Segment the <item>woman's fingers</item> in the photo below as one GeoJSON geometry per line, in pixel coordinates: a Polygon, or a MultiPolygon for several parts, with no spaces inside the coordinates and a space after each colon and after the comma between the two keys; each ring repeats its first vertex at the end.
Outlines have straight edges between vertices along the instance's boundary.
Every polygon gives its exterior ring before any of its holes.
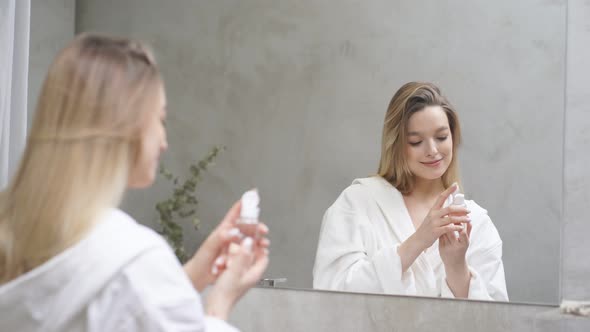
{"type": "Polygon", "coordinates": [[[255,284],[261,277],[268,265],[268,249],[260,247],[256,248],[254,247],[252,238],[245,238],[241,245],[239,245],[232,243],[229,248],[229,256],[227,259],[227,269],[234,273],[236,273],[238,278],[246,285],[249,287],[255,284]]]}
{"type": "Polygon", "coordinates": [[[270,245],[270,240],[267,238],[260,238],[258,241],[258,246],[262,248],[268,248],[270,245]]]}
{"type": "Polygon", "coordinates": [[[469,216],[447,216],[437,220],[435,223],[436,226],[443,226],[454,223],[461,224],[468,223],[472,222],[469,216]]]}
{"type": "Polygon", "coordinates": [[[457,183],[453,183],[450,187],[445,190],[438,196],[434,206],[433,208],[437,209],[441,209],[448,198],[458,187],[457,183]]]}
{"type": "Polygon", "coordinates": [[[258,234],[262,236],[264,236],[268,234],[269,230],[268,226],[261,222],[259,222],[258,225],[258,234]]]}
{"type": "Polygon", "coordinates": [[[251,286],[253,285],[261,279],[263,274],[267,267],[269,262],[268,254],[268,250],[264,248],[260,248],[262,249],[257,252],[254,262],[246,272],[243,277],[243,281],[247,284],[251,286]]]}
{"type": "Polygon", "coordinates": [[[220,223],[220,225],[226,224],[227,225],[234,225],[240,214],[241,208],[241,200],[236,201],[233,205],[228,211],[225,216],[220,223]]]}
{"type": "Polygon", "coordinates": [[[470,213],[471,212],[467,207],[459,205],[451,205],[444,208],[442,208],[434,212],[431,216],[439,218],[449,215],[458,216],[464,216],[470,213]]]}
{"type": "Polygon", "coordinates": [[[452,233],[456,231],[460,231],[464,229],[463,228],[461,225],[452,224],[452,223],[441,227],[441,236],[443,235],[450,234],[454,236],[452,233]]]}

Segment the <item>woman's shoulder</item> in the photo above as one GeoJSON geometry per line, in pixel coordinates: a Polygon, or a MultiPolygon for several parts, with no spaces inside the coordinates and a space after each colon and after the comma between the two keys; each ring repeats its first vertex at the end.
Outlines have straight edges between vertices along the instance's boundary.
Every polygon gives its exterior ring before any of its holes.
{"type": "MultiPolygon", "coordinates": [[[[149,321],[142,317],[146,315],[152,317],[148,320],[160,324],[172,324],[167,307],[172,306],[180,315],[179,309],[188,320],[188,312],[195,314],[194,310],[200,307],[199,297],[172,250],[161,236],[149,228],[138,223],[129,215],[120,209],[112,209],[103,216],[103,222],[117,241],[123,241],[127,236],[126,244],[115,244],[123,253],[130,255],[97,298],[92,305],[101,317],[116,316],[120,319],[127,319],[113,311],[114,306],[119,305],[122,312],[132,320],[149,321]]],[[[186,321],[198,322],[203,317],[195,317],[186,321]]]]}
{"type": "Polygon", "coordinates": [[[334,204],[352,208],[356,206],[363,206],[374,200],[375,195],[378,194],[378,191],[383,189],[397,191],[394,187],[389,184],[386,180],[378,176],[370,176],[372,177],[358,178],[353,180],[352,183],[343,190],[336,200],[334,204]]]}
{"type": "Polygon", "coordinates": [[[157,246],[142,252],[133,259],[128,261],[101,291],[92,302],[89,309],[95,314],[95,320],[101,324],[109,324],[113,326],[134,326],[129,330],[136,331],[153,328],[160,330],[180,330],[182,325],[197,330],[204,329],[204,318],[199,296],[172,251],[161,246],[157,246]]]}
{"type": "Polygon", "coordinates": [[[141,224],[128,214],[122,210],[114,208],[104,212],[100,218],[99,225],[97,231],[114,239],[126,240],[119,244],[122,246],[131,245],[135,246],[142,245],[157,246],[166,245],[166,243],[160,235],[152,229],[141,224]]]}
{"type": "Polygon", "coordinates": [[[120,270],[135,262],[140,258],[154,252],[164,252],[173,257],[172,250],[163,238],[153,230],[139,223],[129,215],[120,209],[110,209],[101,214],[98,224],[95,228],[84,241],[83,247],[88,262],[92,262],[97,268],[102,267],[112,270],[120,270]]]}

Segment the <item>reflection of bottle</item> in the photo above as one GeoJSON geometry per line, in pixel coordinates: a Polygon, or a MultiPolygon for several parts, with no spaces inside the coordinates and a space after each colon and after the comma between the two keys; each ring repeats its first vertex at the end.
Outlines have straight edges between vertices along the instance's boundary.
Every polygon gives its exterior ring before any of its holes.
{"type": "Polygon", "coordinates": [[[260,210],[259,206],[260,198],[257,190],[253,189],[243,194],[241,201],[241,209],[240,218],[237,220],[236,225],[237,227],[244,236],[249,237],[256,238],[258,234],[258,219],[260,210]]]}
{"type": "MultiPolygon", "coordinates": [[[[457,205],[466,207],[465,198],[464,199],[464,194],[459,193],[457,189],[452,195],[453,196],[452,205],[457,205]]],[[[459,239],[459,233],[458,231],[454,231],[455,238],[459,239]]],[[[463,223],[460,223],[461,227],[465,227],[463,223]]]]}

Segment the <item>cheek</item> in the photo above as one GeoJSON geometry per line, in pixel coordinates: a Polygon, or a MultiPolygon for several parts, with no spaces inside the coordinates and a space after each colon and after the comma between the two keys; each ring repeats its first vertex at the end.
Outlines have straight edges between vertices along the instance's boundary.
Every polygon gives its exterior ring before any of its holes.
{"type": "Polygon", "coordinates": [[[146,171],[150,167],[153,160],[157,154],[156,147],[156,141],[153,135],[145,135],[141,140],[138,145],[138,150],[136,156],[136,168],[141,172],[146,171]]]}
{"type": "Polygon", "coordinates": [[[408,162],[414,162],[418,161],[420,155],[421,155],[420,149],[421,148],[417,147],[408,146],[407,150],[406,151],[406,155],[408,162]]]}
{"type": "Polygon", "coordinates": [[[444,144],[445,150],[448,152],[446,153],[450,155],[452,154],[453,146],[453,142],[452,138],[450,138],[446,141],[445,142],[445,146],[444,144]]]}
{"type": "Polygon", "coordinates": [[[414,152],[411,146],[409,144],[408,147],[406,149],[406,159],[408,162],[412,162],[410,161],[414,160],[414,152]]]}
{"type": "Polygon", "coordinates": [[[417,161],[421,158],[424,153],[422,150],[422,146],[421,145],[419,146],[409,146],[408,151],[408,159],[410,159],[412,161],[417,161]]]}
{"type": "Polygon", "coordinates": [[[159,141],[157,136],[155,135],[150,135],[144,139],[143,150],[143,158],[142,158],[145,163],[151,163],[157,157],[159,149],[159,141]]]}
{"type": "Polygon", "coordinates": [[[449,165],[453,158],[453,143],[451,139],[447,140],[443,146],[443,148],[441,149],[444,155],[446,156],[447,162],[449,165]]]}

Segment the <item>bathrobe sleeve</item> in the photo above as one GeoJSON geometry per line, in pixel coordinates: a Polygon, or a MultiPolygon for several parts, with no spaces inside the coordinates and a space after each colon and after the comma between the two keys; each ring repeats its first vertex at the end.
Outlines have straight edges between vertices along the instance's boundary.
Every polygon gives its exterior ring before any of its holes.
{"type": "Polygon", "coordinates": [[[378,230],[366,214],[368,197],[363,193],[361,186],[353,185],[345,190],[332,206],[326,212],[323,219],[313,273],[313,284],[316,289],[393,294],[416,294],[416,287],[413,270],[409,269],[402,274],[401,260],[397,252],[398,243],[393,242],[385,243],[379,240],[378,230]]]}
{"type": "Polygon", "coordinates": [[[123,269],[98,296],[89,307],[87,331],[218,331],[237,332],[238,330],[225,321],[204,314],[199,294],[195,290],[178,262],[169,248],[163,244],[144,253],[123,269]]]}

